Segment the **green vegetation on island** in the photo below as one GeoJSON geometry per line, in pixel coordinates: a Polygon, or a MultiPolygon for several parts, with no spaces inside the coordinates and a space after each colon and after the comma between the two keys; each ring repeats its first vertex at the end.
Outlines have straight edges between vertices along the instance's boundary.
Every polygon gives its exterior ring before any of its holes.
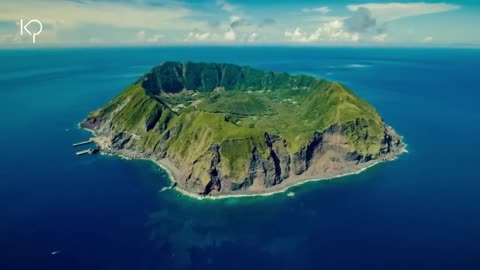
{"type": "Polygon", "coordinates": [[[264,193],[290,185],[306,179],[330,177],[360,169],[373,161],[393,158],[403,147],[399,136],[385,124],[374,108],[341,84],[302,75],[293,76],[286,73],[265,72],[256,69],[229,64],[165,62],[150,71],[104,107],[90,114],[83,126],[94,130],[97,136],[103,138],[101,147],[103,151],[139,158],[151,158],[170,168],[179,188],[191,193],[209,195],[264,193]]]}

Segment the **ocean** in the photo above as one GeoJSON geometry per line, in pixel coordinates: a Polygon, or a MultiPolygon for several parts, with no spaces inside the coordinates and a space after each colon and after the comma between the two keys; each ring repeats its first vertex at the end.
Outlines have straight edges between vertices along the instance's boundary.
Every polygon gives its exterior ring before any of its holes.
{"type": "Polygon", "coordinates": [[[0,51],[0,154],[0,269],[306,269],[480,269],[480,140],[479,77],[480,49],[466,49],[239,47],[169,47],[163,48],[40,49],[0,51]],[[72,144],[87,139],[92,135],[76,126],[90,112],[105,104],[152,67],[165,60],[224,62],[246,65],[267,70],[311,75],[341,82],[375,106],[386,122],[402,135],[408,146],[408,152],[394,161],[380,164],[361,173],[330,181],[312,182],[289,189],[296,195],[291,198],[284,193],[267,197],[235,198],[220,200],[197,200],[180,195],[173,190],[158,192],[170,183],[165,172],[149,161],[127,160],[105,155],[76,156],[72,144]]]}

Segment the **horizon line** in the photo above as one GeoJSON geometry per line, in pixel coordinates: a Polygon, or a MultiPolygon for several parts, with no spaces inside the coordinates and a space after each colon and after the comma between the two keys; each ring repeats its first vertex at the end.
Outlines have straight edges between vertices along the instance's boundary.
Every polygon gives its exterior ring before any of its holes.
{"type": "Polygon", "coordinates": [[[207,48],[211,47],[218,48],[263,48],[261,47],[270,48],[351,48],[357,48],[359,49],[364,48],[387,49],[480,49],[480,45],[468,44],[393,44],[389,46],[383,46],[371,44],[344,44],[340,45],[324,44],[186,44],[183,43],[179,44],[157,44],[153,45],[145,44],[121,44],[117,45],[111,44],[106,44],[100,47],[97,43],[95,46],[82,45],[64,46],[52,46],[48,45],[44,46],[34,46],[30,45],[26,46],[6,46],[4,47],[0,46],[0,50],[33,50],[56,49],[95,49],[134,48],[146,48],[144,49],[153,48],[207,48]]]}

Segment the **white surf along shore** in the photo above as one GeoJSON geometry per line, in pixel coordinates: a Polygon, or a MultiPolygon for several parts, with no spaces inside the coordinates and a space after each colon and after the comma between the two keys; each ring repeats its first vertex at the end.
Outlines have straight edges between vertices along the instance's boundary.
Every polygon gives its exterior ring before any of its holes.
{"type": "MultiPolygon", "coordinates": [[[[371,163],[357,170],[329,177],[307,179],[299,180],[284,187],[266,192],[256,193],[234,194],[216,195],[212,196],[206,195],[206,196],[191,192],[176,185],[173,189],[182,194],[189,197],[200,200],[219,200],[233,198],[258,197],[265,197],[287,192],[291,188],[312,182],[333,180],[351,175],[359,174],[376,165],[383,162],[392,161],[397,159],[400,154],[408,153],[407,146],[403,139],[403,136],[399,136],[402,140],[403,146],[402,150],[396,154],[393,158],[372,161],[371,163]]],[[[125,156],[117,153],[105,152],[101,150],[103,142],[107,138],[99,136],[92,130],[80,126],[78,127],[89,132],[94,136],[91,138],[100,148],[100,154],[107,155],[116,156],[123,159],[130,160],[134,159],[151,161],[167,173],[169,179],[172,185],[176,183],[173,171],[175,168],[167,162],[150,158],[132,157],[125,156]]],[[[393,128],[389,127],[394,131],[393,128]]]]}

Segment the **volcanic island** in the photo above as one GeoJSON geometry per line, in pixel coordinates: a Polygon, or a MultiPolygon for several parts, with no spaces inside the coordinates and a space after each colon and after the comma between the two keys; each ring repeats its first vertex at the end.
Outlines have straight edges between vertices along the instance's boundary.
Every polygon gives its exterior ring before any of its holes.
{"type": "Polygon", "coordinates": [[[152,160],[168,172],[175,188],[182,193],[198,198],[219,198],[239,196],[267,195],[287,190],[291,186],[314,180],[329,179],[358,172],[382,161],[392,160],[406,149],[399,134],[386,124],[374,108],[342,84],[310,76],[264,71],[245,66],[218,63],[164,62],[141,77],[105,106],[91,113],[80,125],[96,134],[94,139],[101,152],[131,158],[152,160]]]}

